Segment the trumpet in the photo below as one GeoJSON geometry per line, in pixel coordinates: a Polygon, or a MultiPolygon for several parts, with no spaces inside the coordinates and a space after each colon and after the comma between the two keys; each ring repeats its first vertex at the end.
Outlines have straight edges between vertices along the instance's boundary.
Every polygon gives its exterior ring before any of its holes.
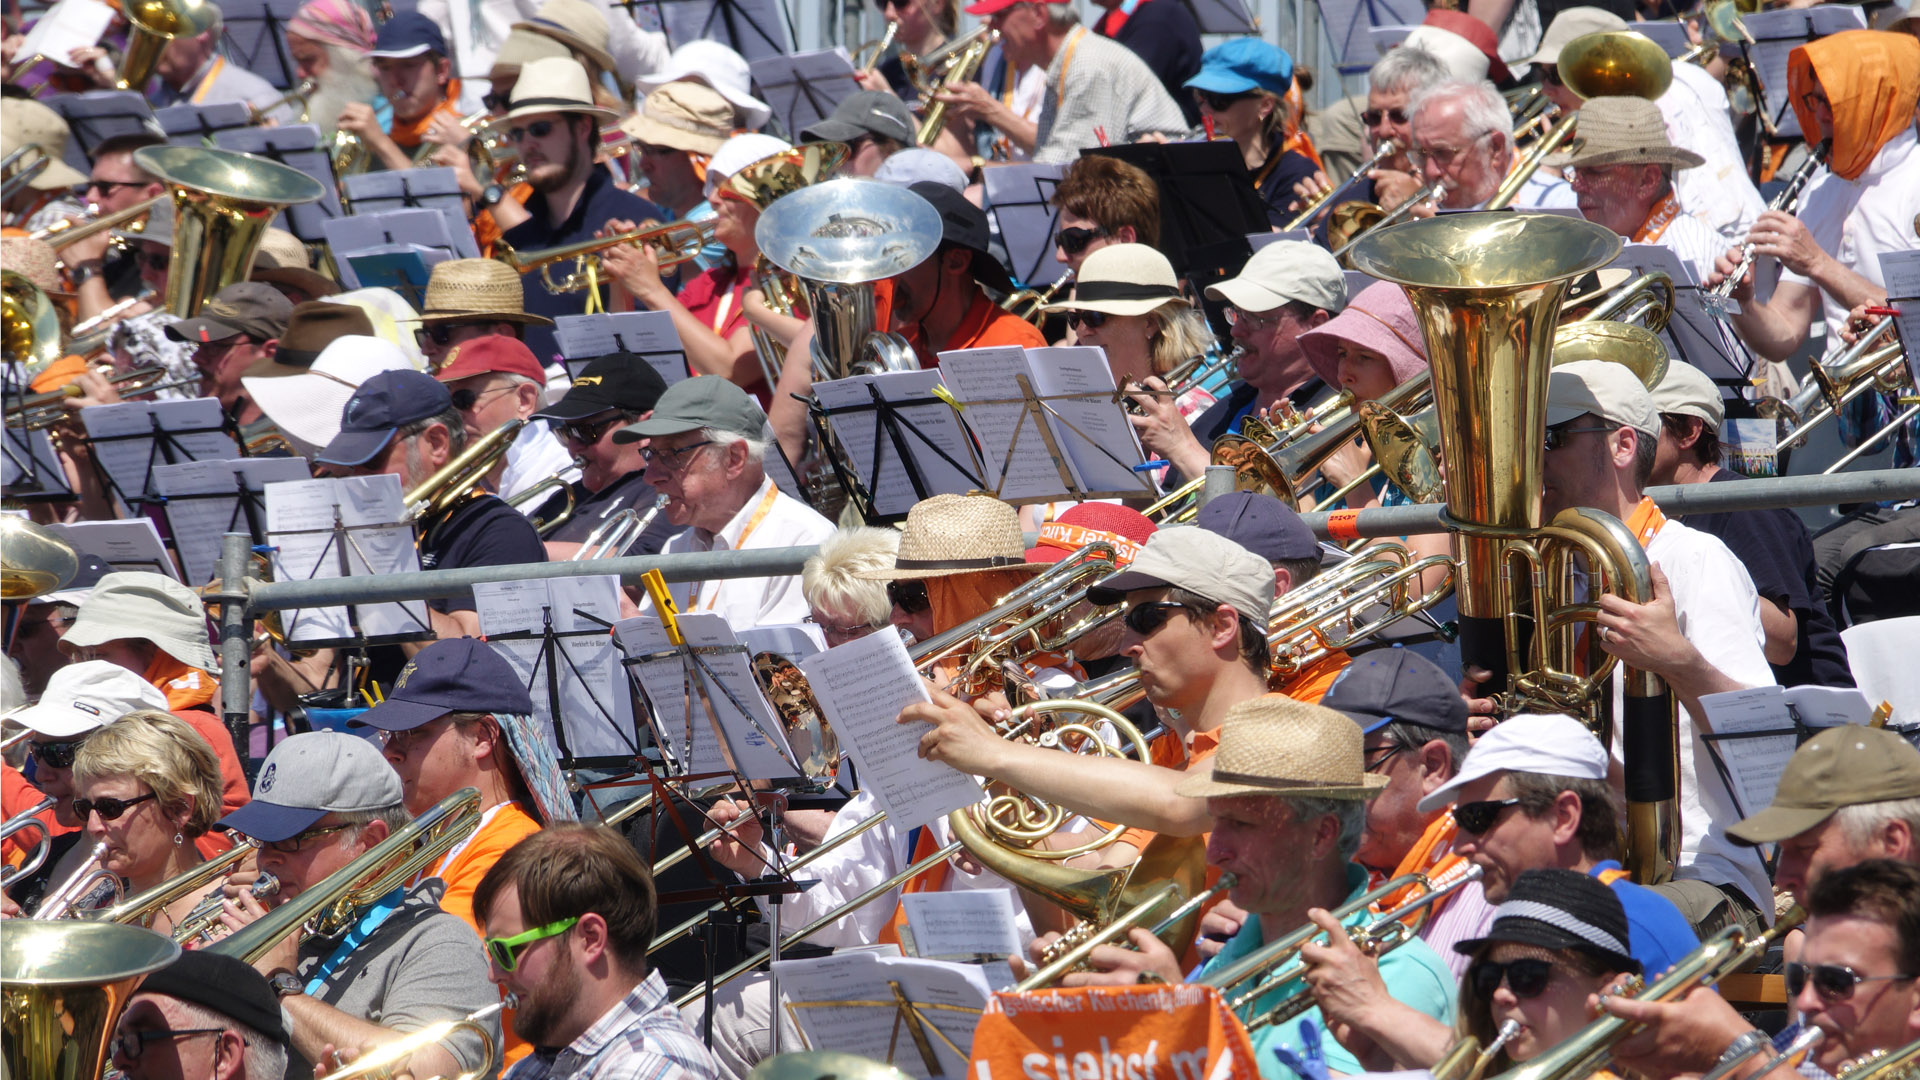
{"type": "Polygon", "coordinates": [[[1236,344],[1230,350],[1222,351],[1217,347],[1196,355],[1181,363],[1162,377],[1167,387],[1166,393],[1169,397],[1177,399],[1193,389],[1205,386],[1217,377],[1234,371],[1245,352],[1244,346],[1236,344]]]}
{"type": "Polygon", "coordinates": [[[118,904],[124,895],[124,884],[120,878],[106,869],[104,863],[109,845],[103,841],[96,844],[85,861],[63,885],[45,898],[32,918],[37,921],[58,920],[91,912],[98,907],[118,904]],[[92,903],[95,897],[104,895],[106,904],[92,903]]]}
{"type": "MultiPolygon", "coordinates": [[[[183,944],[198,941],[202,942],[214,940],[212,932],[218,923],[226,901],[223,887],[216,887],[203,898],[174,929],[173,939],[183,944]]],[[[264,900],[277,894],[281,885],[275,876],[262,872],[247,891],[255,900],[264,900]]]]}
{"type": "Polygon", "coordinates": [[[1838,1080],[1907,1080],[1912,1076],[1916,1062],[1920,1062],[1920,1039],[1893,1050],[1875,1050],[1847,1063],[1837,1074],[1838,1080]]]}
{"type": "Polygon", "coordinates": [[[56,222],[32,233],[30,238],[47,242],[56,251],[104,230],[116,228],[137,220],[144,220],[166,196],[162,194],[118,211],[98,216],[86,221],[71,219],[56,222]]]}
{"type": "Polygon", "coordinates": [[[381,1044],[362,1054],[346,1066],[325,1075],[324,1080],[386,1080],[402,1070],[401,1066],[419,1050],[442,1043],[461,1031],[471,1032],[480,1039],[484,1051],[483,1062],[479,1067],[442,1080],[480,1080],[493,1075],[499,1060],[498,1046],[491,1033],[482,1024],[516,1003],[511,994],[505,999],[457,1019],[436,1022],[411,1032],[399,1039],[381,1044]]]}
{"type": "MultiPolygon", "coordinates": [[[[1049,949],[1046,964],[1015,986],[1015,992],[1026,992],[1051,986],[1064,976],[1082,967],[1094,949],[1118,941],[1149,914],[1183,891],[1178,881],[1169,881],[1127,912],[1091,933],[1077,933],[1084,928],[1093,928],[1091,923],[1078,924],[1049,949]]],[[[1184,920],[1198,913],[1237,884],[1237,876],[1227,871],[1208,889],[1184,901],[1148,930],[1156,939],[1184,920]]],[[[1134,948],[1129,944],[1121,944],[1123,948],[1134,948]]]]}
{"type": "MultiPolygon", "coordinates": [[[[1248,441],[1272,454],[1308,435],[1313,424],[1329,425],[1341,422],[1352,413],[1353,398],[1350,392],[1343,392],[1303,412],[1290,412],[1283,427],[1276,427],[1269,421],[1250,415],[1242,421],[1238,430],[1216,439],[1211,448],[1210,464],[1240,466],[1240,452],[1229,454],[1227,449],[1248,441]]],[[[1166,523],[1187,522],[1199,509],[1190,503],[1204,485],[1204,476],[1194,478],[1150,505],[1142,512],[1147,516],[1166,523]]]]}
{"type": "Polygon", "coordinates": [[[910,80],[929,104],[917,132],[916,145],[931,146],[944,126],[945,102],[937,100],[937,95],[959,83],[972,81],[993,45],[999,40],[999,32],[984,25],[949,42],[922,57],[902,55],[901,62],[910,80]]]}
{"type": "Polygon", "coordinates": [[[1761,410],[1763,416],[1782,416],[1797,425],[1778,443],[1782,448],[1800,446],[1815,427],[1836,415],[1851,401],[1876,388],[1891,393],[1897,391],[1907,374],[1904,348],[1897,339],[1882,344],[1883,339],[1894,337],[1892,320],[1884,320],[1836,355],[1810,362],[1811,376],[1789,402],[1761,410]]]}
{"type": "MultiPolygon", "coordinates": [[[[1818,1027],[1809,1025],[1784,1048],[1776,1054],[1759,1070],[1750,1075],[1762,1078],[1783,1065],[1796,1068],[1809,1057],[1824,1039],[1825,1031],[1818,1027]]],[[[1770,1043],[1760,1042],[1752,1045],[1731,1059],[1724,1059],[1702,1076],[1700,1080],[1723,1080],[1748,1061],[1770,1048],[1770,1043]]]]}
{"type": "Polygon", "coordinates": [[[500,242],[495,258],[522,274],[539,269],[542,282],[548,292],[556,295],[584,291],[602,284],[600,252],[626,244],[659,246],[659,266],[669,267],[693,260],[714,237],[714,220],[708,219],[696,222],[683,221],[657,224],[610,236],[528,252],[519,252],[500,242]],[[557,282],[552,276],[552,265],[568,260],[575,260],[575,268],[557,282]]]}
{"type": "Polygon", "coordinates": [[[36,873],[45,862],[50,851],[50,829],[38,816],[52,808],[56,800],[49,795],[35,805],[6,820],[0,827],[0,840],[8,840],[29,829],[37,831],[39,835],[19,866],[0,867],[0,890],[10,888],[14,882],[36,873]]]}
{"type": "Polygon", "coordinates": [[[661,494],[643,515],[629,506],[610,516],[592,530],[580,547],[572,556],[573,561],[593,560],[619,556],[627,547],[641,536],[669,501],[667,496],[661,494]]]}
{"type": "MultiPolygon", "coordinates": [[[[5,409],[5,426],[36,430],[50,427],[74,415],[63,406],[67,401],[84,396],[85,392],[77,383],[68,383],[57,390],[24,396],[5,409]]],[[[185,385],[187,381],[164,384],[160,381],[168,373],[164,367],[151,366],[108,377],[107,382],[123,397],[132,397],[172,387],[185,385]]],[[[200,380],[194,379],[190,383],[197,385],[200,380]]]]}
{"type": "MultiPolygon", "coordinates": [[[[1768,209],[1793,214],[1797,213],[1799,201],[1814,174],[1824,165],[1831,151],[1831,140],[1824,140],[1811,147],[1807,159],[1801,163],[1782,190],[1770,201],[1768,209]]],[[[1750,235],[1741,244],[1734,269],[1720,282],[1708,290],[1712,295],[1728,298],[1751,264],[1755,253],[1755,245],[1750,235]]]]}
{"type": "Polygon", "coordinates": [[[1324,208],[1332,204],[1332,200],[1366,177],[1369,172],[1380,166],[1400,148],[1395,140],[1387,139],[1379,145],[1370,159],[1356,170],[1347,180],[1331,188],[1314,199],[1293,219],[1279,231],[1288,232],[1306,227],[1324,208]]]}
{"type": "Polygon", "coordinates": [[[1009,294],[1001,303],[1002,309],[1039,327],[1046,319],[1045,307],[1051,304],[1062,290],[1071,286],[1077,273],[1070,267],[1051,283],[1041,288],[1024,288],[1009,294]]]}

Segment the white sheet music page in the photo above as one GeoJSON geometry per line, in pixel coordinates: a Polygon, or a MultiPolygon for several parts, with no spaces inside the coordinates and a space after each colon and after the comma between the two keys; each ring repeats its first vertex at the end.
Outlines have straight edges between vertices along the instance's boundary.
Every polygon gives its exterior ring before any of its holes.
{"type": "Polygon", "coordinates": [[[1896,332],[1904,347],[1910,376],[1920,381],[1920,250],[1885,251],[1879,255],[1883,281],[1889,297],[1888,304],[1900,312],[1894,318],[1897,325],[1896,332]]]}
{"type": "Polygon", "coordinates": [[[920,759],[917,749],[926,725],[897,723],[900,711],[910,704],[929,700],[928,692],[897,633],[875,633],[803,659],[800,665],[830,726],[856,762],[862,784],[872,791],[896,828],[911,829],[979,801],[983,793],[977,781],[947,764],[920,759]]]}
{"type": "MultiPolygon", "coordinates": [[[[401,523],[403,495],[399,477],[385,475],[272,482],[264,486],[269,544],[276,549],[271,558],[275,580],[300,580],[412,572],[420,570],[412,526],[401,523]],[[343,530],[335,534],[336,513],[343,530]]],[[[417,635],[429,627],[425,601],[354,605],[361,633],[370,640],[417,635]]],[[[301,644],[353,639],[352,628],[345,607],[291,610],[282,615],[290,640],[301,644]]]]}
{"type": "MultiPolygon", "coordinates": [[[[753,677],[748,654],[722,616],[703,612],[679,615],[676,621],[687,644],[707,651],[698,652],[707,702],[694,698],[692,724],[696,732],[694,773],[727,770],[729,761],[748,780],[775,780],[793,778],[797,773],[782,728],[753,677]],[[724,744],[724,757],[710,736],[716,721],[724,744]],[[716,753],[711,759],[700,753],[700,735],[716,753]],[[705,705],[711,704],[711,718],[705,705]]],[[[681,674],[663,664],[680,665],[680,657],[667,657],[657,672],[642,672],[643,679],[654,678],[670,702],[681,695],[681,674]]],[[[677,714],[666,727],[677,748],[685,737],[686,716],[677,714]]],[[[659,629],[656,648],[668,648],[663,628],[659,629]]],[[[643,681],[650,700],[654,700],[654,684],[643,681]]],[[[646,654],[628,645],[629,656],[646,654]]]]}
{"type": "MultiPolygon", "coordinates": [[[[239,503],[241,490],[259,494],[267,483],[308,480],[311,471],[305,459],[256,457],[157,466],[153,471],[154,491],[167,499],[165,512],[187,581],[208,582],[215,576],[224,536],[229,531],[248,532],[250,523],[239,503]]],[[[260,525],[265,530],[264,507],[260,508],[260,525]]]]}
{"type": "Polygon", "coordinates": [[[930,1080],[932,1075],[905,1024],[890,984],[897,983],[904,998],[915,1005],[922,1020],[935,1029],[926,1035],[943,1077],[966,1077],[973,1031],[990,993],[1011,986],[1005,963],[984,966],[856,952],[802,960],[781,961],[774,965],[784,1007],[811,1047],[835,1049],[890,1063],[911,1077],[930,1080]]]}
{"type": "MultiPolygon", "coordinates": [[[[152,520],[144,516],[112,521],[84,521],[47,526],[51,531],[74,546],[79,551],[95,555],[116,570],[153,572],[178,580],[179,576],[172,558],[167,551],[152,520]]],[[[204,584],[207,579],[196,579],[197,583],[204,584]]]]}
{"type": "MultiPolygon", "coordinates": [[[[1709,743],[1732,776],[1732,787],[1745,814],[1752,814],[1771,804],[1782,772],[1796,745],[1793,720],[1781,687],[1767,686],[1702,696],[1701,707],[1714,736],[1748,735],[1743,738],[1717,738],[1709,743]],[[1751,737],[1757,732],[1778,732],[1782,734],[1751,737]]],[[[1711,768],[1704,760],[1701,766],[1711,768]]]]}
{"type": "Polygon", "coordinates": [[[1045,396],[1062,398],[1049,402],[1055,415],[1049,418],[1062,449],[1068,454],[1084,491],[1129,491],[1150,498],[1156,491],[1145,473],[1132,471],[1144,459],[1137,438],[1123,408],[1110,397],[1117,386],[1102,348],[1080,346],[1027,349],[1036,389],[1045,396]]]}
{"type": "Polygon", "coordinates": [[[97,0],[61,0],[42,15],[28,32],[16,55],[19,60],[33,56],[44,56],[64,66],[72,67],[69,58],[73,50],[97,45],[111,25],[117,13],[114,8],[97,0]]]}
{"type": "Polygon", "coordinates": [[[150,467],[190,460],[216,460],[240,457],[238,445],[220,426],[225,422],[218,399],[198,398],[183,401],[129,402],[93,406],[80,410],[81,420],[94,444],[94,456],[120,495],[131,500],[147,496],[150,467]],[[169,433],[170,447],[156,447],[156,427],[169,433]]]}
{"type": "Polygon", "coordinates": [[[687,675],[681,657],[673,649],[663,624],[657,616],[645,615],[616,622],[613,636],[626,658],[625,666],[644,695],[657,738],[670,759],[672,775],[726,773],[729,766],[710,724],[705,722],[689,723],[687,675]]]}
{"type": "Polygon", "coordinates": [[[916,954],[923,959],[973,959],[979,957],[1004,957],[1021,953],[1020,937],[1016,924],[1012,891],[1004,888],[910,893],[902,894],[900,900],[906,916],[916,954]]]}
{"type": "Polygon", "coordinates": [[[475,609],[488,642],[508,660],[533,699],[534,713],[557,753],[564,742],[566,758],[630,757],[640,750],[626,684],[619,667],[619,654],[605,625],[617,619],[619,608],[619,579],[612,575],[475,584],[475,609]],[[558,678],[560,738],[556,736],[551,689],[558,678]],[[544,634],[549,619],[557,638],[549,657],[544,634]]]}
{"type": "MultiPolygon", "coordinates": [[[[953,395],[964,404],[963,419],[978,440],[985,466],[984,487],[1010,503],[1043,501],[1065,495],[1067,490],[1039,428],[1028,414],[1016,376],[1034,374],[1024,350],[1016,345],[944,352],[940,354],[940,376],[953,395]]],[[[1035,395],[1044,393],[1036,382],[1033,387],[1035,395]]]]}
{"type": "MultiPolygon", "coordinates": [[[[822,406],[831,409],[872,405],[871,386],[887,402],[920,401],[925,403],[899,406],[894,410],[901,423],[901,442],[921,478],[927,494],[962,494],[976,487],[975,479],[954,463],[973,466],[971,442],[959,416],[946,404],[932,398],[931,389],[942,382],[939,370],[920,370],[861,376],[813,384],[813,390],[822,406]]],[[[846,453],[849,466],[862,483],[870,486],[876,513],[885,516],[906,513],[919,499],[897,446],[886,430],[877,425],[873,409],[828,415],[828,422],[846,453]]]]}

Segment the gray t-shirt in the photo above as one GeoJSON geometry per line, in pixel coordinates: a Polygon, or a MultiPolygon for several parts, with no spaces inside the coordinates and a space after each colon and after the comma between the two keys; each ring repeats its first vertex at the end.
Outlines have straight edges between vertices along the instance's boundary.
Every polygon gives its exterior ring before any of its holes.
{"type": "MultiPolygon", "coordinates": [[[[431,877],[408,891],[403,904],[335,965],[314,997],[344,1012],[392,1030],[408,1032],[442,1020],[457,1019],[499,1001],[499,990],[491,983],[482,943],[469,925],[438,907],[445,884],[431,877]]],[[[299,977],[312,980],[322,964],[338,950],[352,928],[332,937],[309,936],[300,947],[299,977]]],[[[464,1031],[446,1040],[464,1072],[478,1067],[483,1059],[483,1046],[472,1033],[464,1031]]],[[[497,1044],[501,1036],[497,1015],[482,1022],[497,1044]]]]}

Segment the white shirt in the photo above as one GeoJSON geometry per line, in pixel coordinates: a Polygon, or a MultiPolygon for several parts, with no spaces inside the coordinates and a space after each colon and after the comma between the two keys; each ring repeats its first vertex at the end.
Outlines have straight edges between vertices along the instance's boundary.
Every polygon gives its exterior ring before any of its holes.
{"type": "MultiPolygon", "coordinates": [[[[1528,177],[1510,205],[1516,209],[1560,208],[1578,210],[1578,200],[1569,183],[1562,178],[1544,174],[1537,170],[1528,177]]],[[[1470,209],[1484,210],[1490,197],[1470,209]]]]}
{"type": "MultiPolygon", "coordinates": [[[[455,73],[463,79],[462,109],[467,112],[479,107],[479,95],[489,90],[488,75],[498,51],[515,22],[532,20],[541,4],[540,0],[465,0],[457,5],[446,0],[420,0],[416,9],[440,27],[455,55],[455,73]]],[[[608,22],[611,33],[607,50],[616,63],[618,80],[629,90],[637,79],[664,66],[671,50],[663,32],[642,30],[627,11],[604,0],[590,0],[608,22]]]]}
{"type": "MultiPolygon", "coordinates": [[[[1776,684],[1764,654],[1764,635],[1759,616],[1759,598],[1745,567],[1718,538],[1669,518],[1646,546],[1648,557],[1668,577],[1680,632],[1718,671],[1749,688],[1776,684]]],[[[1688,712],[1676,707],[1679,727],[1681,850],[1676,877],[1738,886],[1770,922],[1772,887],[1757,849],[1733,843],[1724,830],[1760,807],[1738,808],[1715,768],[1688,712]]],[[[1615,716],[1623,715],[1624,685],[1617,676],[1613,679],[1615,716]]]]}
{"type": "MultiPolygon", "coordinates": [[[[536,420],[524,427],[509,446],[498,494],[503,498],[510,499],[545,479],[555,476],[570,484],[580,479],[580,471],[566,447],[545,422],[536,420]]],[[[523,508],[524,513],[537,510],[546,500],[537,498],[523,508]]]]}
{"type": "MultiPolygon", "coordinates": [[[[817,545],[835,530],[831,522],[801,502],[779,492],[770,479],[765,479],[719,533],[703,538],[701,530],[690,526],[668,540],[663,553],[745,550],[817,545]]],[[[811,612],[801,592],[799,574],[775,577],[727,579],[676,583],[668,586],[681,612],[711,611],[720,614],[733,629],[742,630],[764,625],[803,622],[811,612]]]]}
{"type": "Polygon", "coordinates": [[[1685,212],[1683,204],[1682,212],[1674,217],[1654,243],[1670,248],[1683,262],[1690,263],[1696,284],[1712,271],[1716,258],[1734,246],[1711,226],[1685,212]]]}
{"type": "MultiPolygon", "coordinates": [[[[1857,180],[1848,181],[1823,169],[1809,185],[1798,216],[1820,247],[1849,269],[1878,285],[1884,285],[1879,258],[1883,251],[1913,250],[1920,241],[1914,232],[1916,215],[1920,215],[1920,144],[1911,127],[1888,141],[1857,180]]],[[[1848,311],[1822,290],[1821,299],[1830,341],[1837,341],[1848,311]]],[[[1811,281],[1783,268],[1779,279],[1816,288],[1811,281]]]]}
{"type": "MultiPolygon", "coordinates": [[[[1702,166],[1674,171],[1674,191],[1683,211],[1731,242],[1740,239],[1766,205],[1748,175],[1732,125],[1729,102],[1722,85],[1697,64],[1675,64],[1671,87],[1656,103],[1662,114],[1670,143],[1698,154],[1706,160],[1702,166]]],[[[1702,273],[1712,270],[1712,259],[1701,267],[1702,273]]]]}

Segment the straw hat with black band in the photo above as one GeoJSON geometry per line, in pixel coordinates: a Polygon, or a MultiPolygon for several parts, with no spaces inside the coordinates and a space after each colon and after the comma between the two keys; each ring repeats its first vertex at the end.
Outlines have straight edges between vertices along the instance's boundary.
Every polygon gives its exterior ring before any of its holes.
{"type": "Polygon", "coordinates": [[[1043,309],[1048,312],[1080,310],[1119,316],[1138,316],[1145,315],[1182,296],[1173,267],[1163,254],[1148,245],[1129,243],[1106,246],[1087,256],[1075,285],[1072,299],[1049,305],[1043,309]]]}
{"type": "Polygon", "coordinates": [[[422,324],[449,321],[496,321],[527,325],[552,326],[551,319],[525,312],[521,276],[498,260],[472,258],[449,260],[435,266],[429,277],[419,318],[422,324]]]}
{"type": "Polygon", "coordinates": [[[1387,783],[1387,777],[1365,771],[1362,729],[1342,713],[1273,693],[1240,702],[1227,711],[1220,728],[1220,740],[1215,755],[1195,769],[1174,788],[1179,795],[1195,798],[1254,796],[1348,800],[1367,800],[1377,796],[1387,783]]]}
{"type": "Polygon", "coordinates": [[[941,494],[925,499],[911,508],[903,527],[899,550],[893,569],[861,571],[855,575],[866,580],[915,580],[992,570],[1044,570],[1051,564],[1027,561],[1027,551],[1017,512],[1012,506],[988,495],[941,494]]]}
{"type": "Polygon", "coordinates": [[[578,61],[569,57],[535,59],[523,67],[510,96],[509,110],[504,120],[510,123],[531,116],[553,113],[577,113],[609,121],[619,119],[618,114],[595,103],[590,80],[585,67],[578,61]]]}

